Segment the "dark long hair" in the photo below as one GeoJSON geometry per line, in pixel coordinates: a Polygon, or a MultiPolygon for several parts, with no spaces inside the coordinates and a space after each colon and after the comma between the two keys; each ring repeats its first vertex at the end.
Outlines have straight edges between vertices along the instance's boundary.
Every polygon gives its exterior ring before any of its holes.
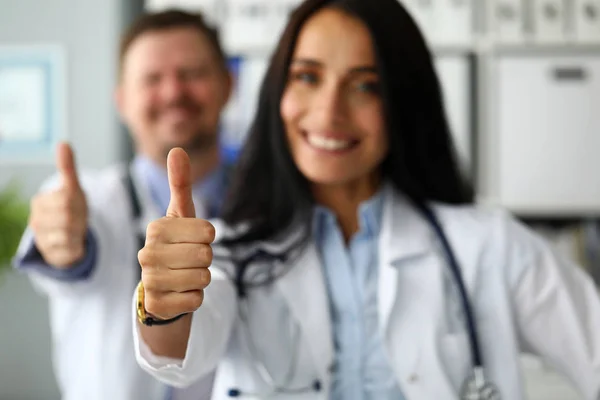
{"type": "Polygon", "coordinates": [[[372,37],[381,82],[386,128],[389,139],[389,151],[382,165],[383,179],[390,182],[413,202],[421,204],[429,200],[453,204],[470,203],[473,199],[473,190],[460,173],[444,108],[440,86],[434,67],[432,57],[419,28],[398,0],[306,0],[293,13],[273,55],[262,85],[256,114],[240,158],[223,214],[224,221],[232,225],[249,223],[251,228],[239,241],[266,240],[283,232],[299,219],[310,225],[310,213],[314,202],[307,179],[300,173],[293,160],[288,145],[280,112],[280,104],[288,78],[288,70],[299,32],[307,19],[322,7],[335,7],[362,21],[368,28],[372,37]]]}

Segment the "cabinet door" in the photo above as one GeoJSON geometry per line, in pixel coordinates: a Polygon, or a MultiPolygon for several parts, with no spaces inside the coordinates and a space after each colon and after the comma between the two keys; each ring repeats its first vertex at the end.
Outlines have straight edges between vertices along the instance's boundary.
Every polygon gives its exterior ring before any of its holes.
{"type": "Polygon", "coordinates": [[[497,157],[497,169],[492,171],[495,175],[499,202],[515,211],[531,214],[565,214],[600,213],[600,56],[586,56],[518,57],[500,57],[498,68],[497,137],[490,143],[498,149],[487,149],[497,157]]]}
{"type": "Polygon", "coordinates": [[[226,7],[223,18],[223,25],[221,26],[223,43],[227,53],[237,55],[255,51],[266,51],[271,49],[277,38],[270,29],[270,24],[272,16],[272,2],[268,0],[227,0],[226,7]]]}
{"type": "Polygon", "coordinates": [[[472,118],[471,79],[471,63],[469,57],[461,55],[445,55],[436,57],[436,69],[439,77],[443,92],[445,109],[450,124],[450,128],[453,134],[454,142],[464,171],[470,175],[472,166],[471,148],[472,131],[471,122],[472,118]]]}

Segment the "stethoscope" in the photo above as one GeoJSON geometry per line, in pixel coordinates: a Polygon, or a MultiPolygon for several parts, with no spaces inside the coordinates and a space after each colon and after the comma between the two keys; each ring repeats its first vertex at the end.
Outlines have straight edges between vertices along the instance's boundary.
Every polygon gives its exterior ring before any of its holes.
{"type": "MultiPolygon", "coordinates": [[[[236,260],[236,276],[233,277],[238,291],[240,316],[248,343],[247,350],[255,369],[269,388],[268,392],[260,393],[255,393],[234,387],[228,390],[228,396],[234,398],[248,397],[257,398],[266,398],[278,394],[303,394],[311,391],[318,392],[322,390],[322,383],[318,378],[302,387],[288,387],[290,382],[294,375],[299,349],[299,329],[298,324],[291,321],[291,325],[296,325],[292,332],[292,344],[294,348],[289,367],[283,383],[277,384],[256,351],[255,342],[249,327],[246,294],[247,285],[243,281],[245,271],[251,263],[259,261],[268,261],[282,263],[286,260],[286,255],[270,253],[261,250],[241,260],[236,260]]],[[[477,330],[474,315],[458,262],[438,219],[431,208],[423,204],[416,204],[418,208],[434,231],[443,248],[448,267],[458,289],[461,304],[465,317],[472,362],[472,370],[460,389],[460,400],[500,400],[501,396],[497,387],[487,379],[483,365],[481,349],[478,341],[477,330]]],[[[278,277],[273,276],[262,283],[271,282],[278,277]]]]}

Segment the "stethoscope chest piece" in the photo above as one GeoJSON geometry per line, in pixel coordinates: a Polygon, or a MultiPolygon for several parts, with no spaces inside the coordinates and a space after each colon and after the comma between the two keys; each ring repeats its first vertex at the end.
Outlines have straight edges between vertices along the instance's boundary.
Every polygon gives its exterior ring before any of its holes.
{"type": "Polygon", "coordinates": [[[485,380],[482,374],[482,371],[475,370],[471,376],[465,381],[461,391],[461,400],[501,400],[500,391],[490,382],[485,380]]]}

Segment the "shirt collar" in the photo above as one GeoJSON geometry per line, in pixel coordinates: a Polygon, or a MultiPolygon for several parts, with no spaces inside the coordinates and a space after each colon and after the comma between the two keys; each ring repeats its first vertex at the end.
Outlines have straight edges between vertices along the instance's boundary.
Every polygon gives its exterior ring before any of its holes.
{"type": "MultiPolygon", "coordinates": [[[[163,166],[156,163],[148,157],[141,155],[136,155],[133,161],[133,167],[142,179],[149,189],[153,201],[160,210],[165,213],[170,201],[170,192],[167,171],[163,166]]],[[[194,197],[206,203],[207,210],[209,217],[213,217],[219,212],[225,188],[226,167],[221,163],[216,169],[203,179],[193,183],[192,188],[192,193],[194,197]]]]}
{"type": "MultiPolygon", "coordinates": [[[[358,208],[359,226],[359,231],[371,237],[378,235],[380,230],[383,211],[384,197],[384,190],[380,189],[370,198],[361,203],[358,208]]],[[[333,212],[329,209],[321,205],[316,205],[313,214],[313,234],[318,243],[326,230],[338,225],[337,220],[333,212]]]]}

